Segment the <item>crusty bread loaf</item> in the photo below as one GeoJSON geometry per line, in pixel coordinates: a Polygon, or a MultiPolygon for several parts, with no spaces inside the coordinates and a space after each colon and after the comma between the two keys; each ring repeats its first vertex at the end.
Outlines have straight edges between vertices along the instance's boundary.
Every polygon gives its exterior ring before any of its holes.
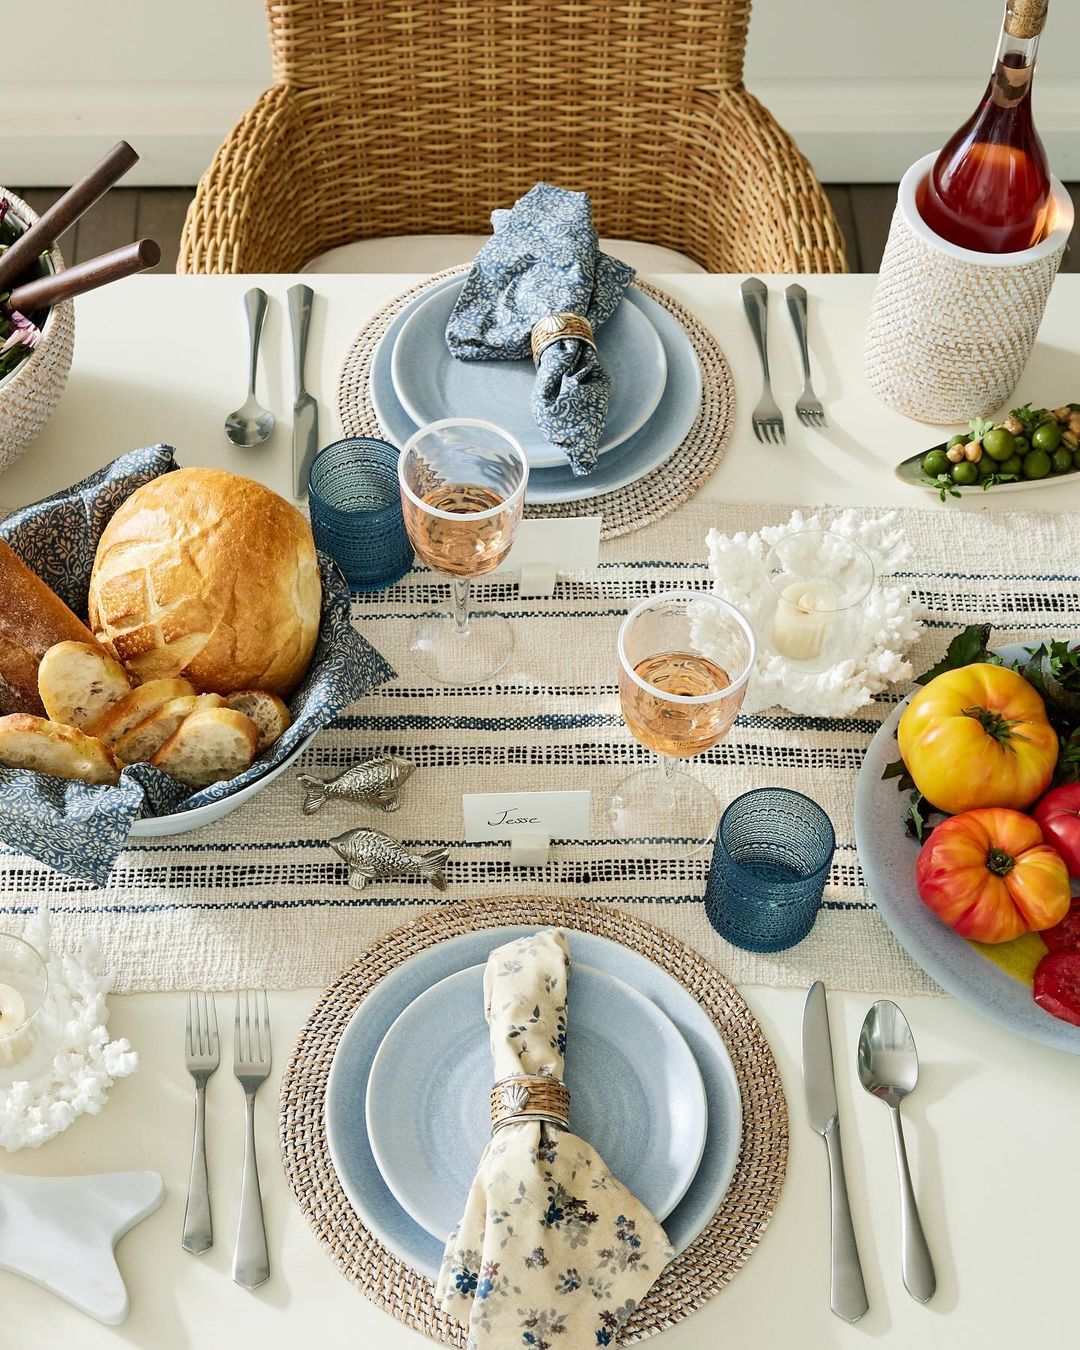
{"type": "Polygon", "coordinates": [[[225,706],[225,698],[216,694],[182,696],[168,701],[117,741],[113,747],[116,757],[124,764],[150,761],[160,748],[179,728],[182,723],[191,713],[207,708],[225,706]]]}
{"type": "Polygon", "coordinates": [[[291,715],[287,706],[280,697],[265,690],[244,690],[230,695],[227,700],[228,706],[249,716],[256,725],[259,735],[257,753],[261,753],[276,741],[291,723],[291,715]]]}
{"type": "Polygon", "coordinates": [[[190,714],[175,733],[152,758],[151,763],[165,772],[194,788],[231,778],[249,767],[255,757],[258,735],[255,724],[243,714],[228,708],[211,708],[190,714]]]}
{"type": "Polygon", "coordinates": [[[41,657],[49,648],[62,641],[73,641],[96,644],[93,634],[67,607],[61,599],[26,565],[5,541],[0,540],[0,714],[23,712],[40,715],[44,712],[38,691],[38,668],[41,657]]]}
{"type": "Polygon", "coordinates": [[[134,689],[86,726],[87,733],[97,736],[112,748],[143,721],[171,700],[193,695],[195,690],[191,683],[182,679],[150,680],[134,689]]]}
{"type": "Polygon", "coordinates": [[[92,630],[139,681],[184,676],[200,690],[222,693],[258,688],[287,696],[307,670],[315,645],[320,620],[321,584],[310,525],[290,503],[255,481],[215,469],[185,469],[164,475],[139,488],[120,506],[100,538],[90,585],[89,610],[92,630]]]}
{"type": "Polygon", "coordinates": [[[94,640],[88,642],[66,641],[51,646],[41,658],[38,670],[38,690],[44,710],[52,721],[79,728],[86,726],[90,735],[97,735],[97,725],[113,706],[131,692],[131,684],[124,669],[94,640]]]}
{"type": "Polygon", "coordinates": [[[110,751],[101,741],[75,728],[59,724],[33,715],[14,714],[0,717],[0,763],[14,769],[28,769],[64,779],[78,779],[91,784],[115,784],[119,781],[120,768],[110,751]]]}

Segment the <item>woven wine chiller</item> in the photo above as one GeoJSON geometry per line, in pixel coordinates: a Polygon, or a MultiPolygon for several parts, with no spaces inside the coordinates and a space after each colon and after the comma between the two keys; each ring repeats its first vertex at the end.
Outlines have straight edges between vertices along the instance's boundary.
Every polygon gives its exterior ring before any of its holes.
{"type": "Polygon", "coordinates": [[[915,163],[903,177],[871,308],[864,353],[865,374],[872,390],[885,403],[908,416],[931,423],[950,424],[997,412],[1015,388],[1029,357],[1072,225],[1074,208],[1062,184],[1054,177],[1048,235],[1034,248],[1007,254],[985,254],[952,245],[929,229],[918,212],[918,195],[937,157],[932,153],[915,163]]]}
{"type": "MultiPolygon", "coordinates": [[[[52,306],[42,328],[41,336],[33,352],[0,382],[0,472],[12,464],[39,434],[55,408],[64,390],[72,361],[74,338],[74,304],[69,300],[52,306]]],[[[15,216],[26,225],[34,224],[38,217],[28,204],[5,188],[0,187],[0,198],[6,197],[15,216]]],[[[54,247],[51,253],[54,269],[63,270],[64,264],[58,248],[54,247]]]]}

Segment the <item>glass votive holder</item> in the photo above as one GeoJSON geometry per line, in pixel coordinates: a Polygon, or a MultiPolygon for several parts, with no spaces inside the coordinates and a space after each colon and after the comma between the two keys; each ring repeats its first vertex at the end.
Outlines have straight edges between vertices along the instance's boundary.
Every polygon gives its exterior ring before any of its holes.
{"type": "Polygon", "coordinates": [[[11,934],[0,934],[0,1082],[11,1082],[29,1074],[29,1066],[41,1056],[34,1053],[40,1046],[48,986],[48,967],[36,949],[24,940],[11,934]]]}
{"type": "Polygon", "coordinates": [[[873,561],[861,545],[830,531],[807,530],[788,535],[773,546],[763,562],[767,584],[763,589],[758,631],[763,647],[777,653],[799,668],[810,672],[823,671],[855,655],[858,639],[863,626],[866,602],[876,580],[873,561]]]}
{"type": "Polygon", "coordinates": [[[782,788],[760,788],[743,794],[728,806],[718,827],[705,897],[706,914],[715,930],[730,943],[748,951],[773,952],[792,947],[809,933],[816,919],[835,847],[834,828],[823,809],[803,794],[782,788]]]}
{"type": "Polygon", "coordinates": [[[359,437],[342,439],[325,447],[314,459],[309,472],[309,503],[313,533],[317,547],[334,558],[352,589],[363,592],[384,589],[403,577],[413,565],[413,550],[405,528],[397,473],[398,449],[375,438],[359,437]]]}

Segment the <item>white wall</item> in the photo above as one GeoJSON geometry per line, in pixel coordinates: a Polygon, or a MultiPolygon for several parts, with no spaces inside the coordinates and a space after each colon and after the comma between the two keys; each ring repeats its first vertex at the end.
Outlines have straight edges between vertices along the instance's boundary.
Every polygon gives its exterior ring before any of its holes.
{"type": "MultiPolygon", "coordinates": [[[[162,184],[193,183],[229,128],[271,78],[261,0],[3,0],[4,73],[0,78],[0,182],[27,186],[66,183],[114,139],[123,136],[135,142],[144,159],[129,181],[162,184]]],[[[791,130],[825,181],[876,181],[896,178],[913,159],[938,143],[973,107],[986,78],[1003,7],[999,0],[756,0],[747,65],[747,83],[791,130]]],[[[1054,0],[1040,57],[1036,96],[1037,118],[1057,173],[1064,178],[1080,178],[1080,81],[1076,74],[1080,40],[1080,6],[1073,0],[1054,0]]]]}

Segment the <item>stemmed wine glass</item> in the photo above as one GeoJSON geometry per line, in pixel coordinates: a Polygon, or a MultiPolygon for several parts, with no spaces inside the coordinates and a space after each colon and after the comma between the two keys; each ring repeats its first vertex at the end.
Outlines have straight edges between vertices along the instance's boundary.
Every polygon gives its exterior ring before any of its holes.
{"type": "Polygon", "coordinates": [[[757,651],[752,628],[740,611],[718,597],[698,592],[669,592],[646,599],[631,610],[619,630],[618,643],[620,700],[625,721],[634,738],[660,755],[661,770],[645,769],[630,775],[618,785],[609,803],[613,833],[634,843],[642,852],[655,853],[659,845],[667,856],[691,856],[710,844],[719,820],[719,806],[713,794],[697,779],[678,770],[676,763],[709,749],[727,734],[743,702],[757,651]]]}
{"type": "Polygon", "coordinates": [[[426,565],[450,578],[453,601],[453,615],[419,620],[411,649],[424,674],[438,682],[453,685],[475,685],[492,677],[505,666],[514,648],[513,630],[507,620],[494,614],[473,618],[469,602],[471,580],[497,568],[511,548],[522,515],[529,465],[523,448],[512,435],[490,423],[475,419],[443,419],[418,430],[404,445],[397,464],[405,527],[417,555],[426,565]]]}

